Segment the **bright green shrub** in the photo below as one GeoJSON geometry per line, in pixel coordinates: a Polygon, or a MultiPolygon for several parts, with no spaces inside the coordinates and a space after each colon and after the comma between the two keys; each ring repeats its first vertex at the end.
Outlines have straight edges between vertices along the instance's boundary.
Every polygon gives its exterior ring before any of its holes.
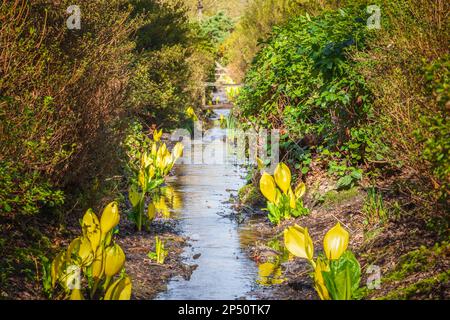
{"type": "Polygon", "coordinates": [[[245,79],[245,85],[238,103],[241,116],[260,127],[273,127],[282,129],[286,133],[282,138],[289,141],[302,141],[306,147],[320,146],[331,151],[339,151],[338,156],[347,160],[347,164],[357,164],[373,157],[377,150],[373,147],[376,140],[377,128],[371,125],[373,117],[370,94],[366,88],[364,78],[354,71],[354,62],[349,54],[354,50],[363,50],[366,39],[370,36],[366,26],[367,14],[363,8],[351,8],[343,10],[325,12],[317,17],[301,16],[294,19],[284,26],[275,28],[272,36],[257,56],[245,79]]]}

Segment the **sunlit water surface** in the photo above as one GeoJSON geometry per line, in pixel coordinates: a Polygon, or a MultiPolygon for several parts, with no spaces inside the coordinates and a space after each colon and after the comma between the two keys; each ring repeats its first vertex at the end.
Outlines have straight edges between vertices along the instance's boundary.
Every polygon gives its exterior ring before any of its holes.
{"type": "MultiPolygon", "coordinates": [[[[163,300],[171,299],[184,300],[207,299],[252,299],[250,292],[255,285],[258,271],[257,266],[244,253],[241,246],[247,244],[252,236],[248,227],[238,225],[235,220],[228,217],[233,211],[229,202],[230,194],[235,194],[245,183],[244,177],[246,173],[242,168],[230,162],[219,164],[180,164],[175,169],[175,176],[168,182],[180,195],[182,202],[178,215],[181,219],[180,223],[184,234],[189,237],[191,246],[186,247],[184,257],[189,264],[198,264],[189,281],[176,277],[169,282],[167,291],[161,294],[156,298],[163,300]],[[196,255],[197,259],[192,259],[196,255]]],[[[219,146],[225,133],[218,125],[209,131],[209,140],[214,140],[219,146]]],[[[227,116],[230,110],[215,110],[215,114],[227,116]]],[[[210,142],[203,142],[202,148],[206,149],[210,142]]],[[[208,152],[203,156],[208,158],[208,152]]]]}

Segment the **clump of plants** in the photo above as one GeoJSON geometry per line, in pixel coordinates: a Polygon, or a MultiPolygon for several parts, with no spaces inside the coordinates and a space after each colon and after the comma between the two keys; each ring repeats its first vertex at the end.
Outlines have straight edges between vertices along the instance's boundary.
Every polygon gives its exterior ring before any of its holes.
{"type": "Polygon", "coordinates": [[[381,193],[377,191],[375,187],[370,187],[367,192],[367,197],[364,203],[363,208],[363,212],[366,216],[364,223],[368,225],[373,224],[385,224],[388,219],[388,211],[385,206],[383,198],[381,193]]]}
{"type": "Polygon", "coordinates": [[[150,252],[146,255],[152,260],[154,260],[159,264],[164,264],[165,259],[168,255],[168,251],[169,250],[165,249],[165,243],[156,236],[155,239],[155,250],[154,252],[150,252]]]}
{"type": "MultiPolygon", "coordinates": [[[[164,183],[165,178],[173,167],[177,159],[181,157],[183,150],[183,143],[177,143],[171,153],[167,148],[166,144],[161,142],[162,130],[154,132],[152,143],[148,141],[145,143],[150,146],[148,150],[142,150],[139,161],[137,165],[131,166],[134,176],[129,191],[129,199],[132,205],[132,210],[130,216],[131,220],[136,224],[138,231],[142,231],[142,226],[148,227],[149,223],[155,218],[155,204],[153,203],[147,207],[147,215],[145,215],[145,207],[147,196],[158,197],[158,192],[164,183]]],[[[157,203],[161,204],[161,200],[157,203]]]]}
{"type": "Polygon", "coordinates": [[[309,262],[314,270],[313,275],[316,290],[321,300],[344,300],[359,299],[361,292],[360,288],[361,270],[360,265],[351,251],[347,250],[349,239],[349,233],[338,223],[327,232],[323,240],[323,245],[324,253],[314,259],[314,245],[307,228],[304,228],[296,224],[284,230],[284,240],[285,246],[294,256],[305,259],[309,262]]]}
{"type": "Polygon", "coordinates": [[[291,186],[291,172],[287,165],[283,163],[279,163],[276,168],[273,176],[265,172],[262,175],[260,181],[260,189],[265,198],[268,200],[266,210],[269,211],[268,217],[271,222],[275,224],[279,224],[283,220],[308,214],[309,210],[305,207],[304,207],[302,198],[306,191],[306,185],[302,182],[293,190],[291,186]]]}
{"type": "Polygon", "coordinates": [[[119,300],[129,300],[131,296],[132,286],[130,277],[126,275],[124,266],[125,262],[125,254],[119,245],[113,241],[115,231],[120,219],[119,208],[115,201],[106,206],[100,218],[89,208],[81,221],[82,234],[71,242],[67,249],[60,252],[54,259],[51,264],[44,265],[44,275],[43,279],[44,289],[51,298],[61,299],[79,300],[88,299],[119,300]]]}

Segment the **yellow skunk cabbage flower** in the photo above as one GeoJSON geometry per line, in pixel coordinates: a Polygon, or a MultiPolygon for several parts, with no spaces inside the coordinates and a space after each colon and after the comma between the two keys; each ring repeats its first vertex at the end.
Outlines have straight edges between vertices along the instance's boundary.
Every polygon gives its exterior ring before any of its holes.
{"type": "Polygon", "coordinates": [[[175,192],[174,188],[168,185],[161,189],[162,192],[164,196],[165,196],[169,203],[172,203],[173,199],[175,196],[175,192]]]}
{"type": "Polygon", "coordinates": [[[157,144],[155,143],[152,144],[151,154],[154,158],[155,157],[157,153],[157,144]]]}
{"type": "Polygon", "coordinates": [[[181,157],[183,153],[184,145],[180,142],[178,142],[174,147],[172,151],[172,152],[174,159],[177,159],[181,157]]]}
{"type": "Polygon", "coordinates": [[[51,267],[51,273],[52,287],[55,287],[57,281],[60,277],[60,275],[62,271],[65,260],[65,255],[64,251],[61,251],[54,259],[52,262],[51,267]]]}
{"type": "Polygon", "coordinates": [[[329,267],[325,262],[320,259],[317,259],[317,261],[314,272],[314,276],[315,288],[321,300],[330,300],[329,292],[328,291],[325,284],[322,273],[324,271],[329,271],[329,267]]]}
{"type": "Polygon", "coordinates": [[[153,138],[155,142],[156,142],[160,141],[163,131],[162,133],[162,128],[160,131],[156,130],[153,133],[153,138]]]}
{"type": "Polygon", "coordinates": [[[194,108],[190,106],[186,110],[186,115],[193,120],[196,121],[198,120],[198,118],[195,113],[194,108]]]}
{"type": "Polygon", "coordinates": [[[105,252],[103,246],[101,246],[97,249],[92,266],[92,275],[94,279],[101,279],[103,275],[105,266],[105,257],[106,259],[105,252]]]}
{"type": "Polygon", "coordinates": [[[134,185],[132,185],[129,190],[129,199],[133,207],[136,207],[140,201],[140,195],[136,189],[136,186],[134,185]]]}
{"type": "Polygon", "coordinates": [[[105,300],[130,300],[131,297],[132,285],[130,278],[127,275],[124,279],[119,279],[109,286],[105,294],[104,299],[105,300]]]}
{"type": "Polygon", "coordinates": [[[146,189],[146,185],[147,181],[145,177],[145,174],[144,170],[141,169],[139,172],[138,176],[138,180],[139,184],[144,191],[146,189]]]}
{"type": "Polygon", "coordinates": [[[105,275],[109,277],[111,277],[120,272],[124,265],[125,261],[125,255],[123,251],[119,245],[115,244],[105,249],[105,253],[106,257],[105,258],[105,275]]]}
{"type": "Polygon", "coordinates": [[[279,204],[281,199],[282,195],[279,189],[277,188],[276,190],[275,203],[277,205],[279,204]]]}
{"type": "Polygon", "coordinates": [[[155,175],[155,167],[153,166],[151,166],[148,171],[148,175],[149,179],[152,179],[155,175]]]}
{"type": "Polygon", "coordinates": [[[151,165],[153,161],[152,159],[147,152],[144,152],[141,157],[141,166],[145,168],[146,168],[150,165],[151,165]]]}
{"type": "Polygon", "coordinates": [[[84,298],[82,294],[80,289],[74,289],[71,291],[70,300],[84,300],[84,298]]]}
{"type": "Polygon", "coordinates": [[[174,160],[171,154],[169,153],[164,156],[163,163],[163,168],[160,170],[164,170],[166,168],[170,168],[171,170],[171,166],[173,165],[173,160],[174,160]]]}
{"type": "Polygon", "coordinates": [[[256,159],[258,168],[259,170],[263,170],[265,168],[265,164],[264,164],[263,160],[258,157],[256,159]]]}
{"type": "Polygon", "coordinates": [[[94,258],[94,253],[92,250],[92,246],[88,238],[84,237],[83,236],[80,240],[78,255],[79,256],[81,260],[81,264],[85,266],[91,264],[94,258]]]}
{"type": "Polygon", "coordinates": [[[312,261],[314,253],[314,249],[313,242],[308,232],[308,228],[303,228],[295,224],[294,226],[289,227],[284,230],[284,240],[285,246],[289,252],[298,257],[307,259],[312,261]]]}
{"type": "Polygon", "coordinates": [[[88,265],[92,263],[93,257],[92,245],[87,237],[80,237],[73,239],[69,246],[66,255],[66,261],[72,261],[73,258],[82,265],[88,265]]]}
{"type": "Polygon", "coordinates": [[[296,200],[297,200],[294,194],[294,193],[290,187],[288,193],[288,194],[290,202],[290,207],[293,209],[297,208],[296,207],[296,200]]]}
{"type": "Polygon", "coordinates": [[[100,222],[98,218],[94,212],[90,208],[84,215],[82,220],[82,224],[83,234],[88,238],[90,242],[92,247],[92,251],[95,252],[100,243],[101,239],[101,235],[100,222]]]}
{"type": "Polygon", "coordinates": [[[94,232],[100,224],[98,218],[92,210],[93,209],[88,209],[83,217],[82,222],[83,231],[87,232],[88,233],[94,232]]]}
{"type": "Polygon", "coordinates": [[[100,220],[101,230],[104,235],[107,233],[116,226],[118,225],[120,219],[119,210],[117,202],[111,202],[111,203],[107,205],[103,212],[100,220]]]}
{"type": "Polygon", "coordinates": [[[289,168],[283,163],[279,163],[276,168],[274,173],[274,177],[277,184],[282,191],[283,191],[286,195],[290,187],[291,179],[291,173],[289,168]]]}
{"type": "Polygon", "coordinates": [[[165,143],[163,143],[159,148],[157,154],[160,158],[162,158],[166,155],[167,151],[167,147],[165,143]]]}
{"type": "Polygon", "coordinates": [[[262,193],[270,202],[275,203],[276,201],[276,191],[277,193],[275,182],[272,176],[267,173],[264,173],[261,178],[260,181],[260,189],[262,193]]]}
{"type": "Polygon", "coordinates": [[[306,187],[305,183],[301,182],[302,183],[299,183],[295,189],[294,193],[296,198],[297,199],[302,198],[306,191],[306,187]]]}
{"type": "Polygon", "coordinates": [[[156,215],[156,209],[154,204],[152,203],[151,202],[148,206],[147,213],[148,219],[151,221],[155,219],[156,215]]]}
{"type": "Polygon", "coordinates": [[[349,234],[346,230],[342,228],[339,221],[335,226],[328,231],[324,238],[323,246],[326,255],[329,260],[339,259],[346,250],[348,246],[349,240],[349,234]]]}
{"type": "Polygon", "coordinates": [[[72,259],[74,254],[78,256],[78,252],[80,245],[81,240],[78,236],[77,238],[73,239],[69,245],[66,254],[66,259],[67,261],[71,261],[72,259]]]}

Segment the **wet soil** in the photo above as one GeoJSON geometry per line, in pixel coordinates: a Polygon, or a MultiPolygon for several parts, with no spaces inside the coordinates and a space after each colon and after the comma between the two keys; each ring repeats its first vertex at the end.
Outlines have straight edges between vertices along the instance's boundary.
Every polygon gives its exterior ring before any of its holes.
{"type": "Polygon", "coordinates": [[[117,240],[118,244],[122,247],[127,256],[126,269],[132,280],[133,288],[133,294],[132,299],[143,300],[147,300],[154,299],[158,293],[166,290],[168,281],[173,277],[179,276],[185,279],[189,279],[196,265],[188,265],[184,263],[181,254],[187,244],[187,239],[181,235],[177,221],[161,220],[157,220],[152,223],[149,232],[137,232],[132,224],[126,221],[120,226],[121,230],[117,240]],[[165,260],[164,264],[157,264],[147,256],[148,253],[155,250],[155,235],[165,243],[165,247],[168,251],[168,255],[165,260]]]}

